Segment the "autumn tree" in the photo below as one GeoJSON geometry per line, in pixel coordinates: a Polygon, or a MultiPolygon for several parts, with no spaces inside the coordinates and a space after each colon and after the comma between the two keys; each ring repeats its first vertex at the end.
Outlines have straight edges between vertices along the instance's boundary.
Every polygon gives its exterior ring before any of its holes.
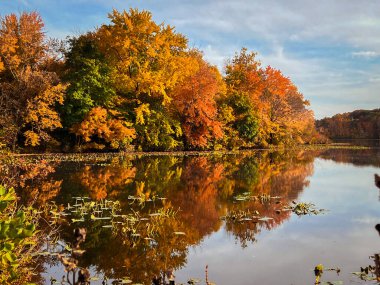
{"type": "Polygon", "coordinates": [[[252,146],[259,131],[259,127],[260,121],[258,117],[260,110],[259,97],[263,89],[262,80],[262,74],[261,63],[256,58],[256,54],[252,52],[250,53],[244,48],[238,53],[232,59],[228,61],[225,67],[226,76],[224,78],[227,85],[227,94],[219,101],[223,122],[224,120],[226,128],[225,130],[228,136],[225,140],[230,147],[243,146],[252,146]],[[241,141],[236,141],[239,136],[241,141]]]}
{"type": "Polygon", "coordinates": [[[0,135],[4,141],[15,149],[18,139],[22,137],[25,145],[36,146],[51,140],[51,131],[61,126],[60,118],[55,108],[57,104],[62,104],[64,96],[64,87],[55,73],[47,70],[45,64],[48,57],[48,48],[43,30],[44,25],[40,16],[36,12],[24,13],[19,16],[12,14],[0,19],[0,93],[0,107],[2,111],[0,115],[0,135]]]}
{"type": "Polygon", "coordinates": [[[267,138],[267,142],[274,144],[278,144],[297,139],[301,142],[303,142],[301,137],[306,128],[313,128],[314,117],[312,112],[306,108],[311,104],[303,98],[303,96],[291,80],[283,75],[280,71],[268,66],[265,70],[263,80],[264,89],[260,97],[260,101],[262,108],[262,112],[266,115],[262,116],[265,127],[264,131],[267,138]]]}
{"type": "Polygon", "coordinates": [[[179,122],[171,113],[169,106],[172,99],[170,96],[171,90],[194,70],[193,58],[189,54],[187,48],[187,39],[182,35],[175,32],[173,27],[155,23],[150,12],[132,9],[121,12],[114,10],[109,16],[111,24],[101,26],[96,33],[99,49],[113,68],[111,73],[118,96],[119,110],[125,112],[126,117],[134,122],[137,133],[136,143],[144,150],[166,150],[182,148],[181,140],[182,132],[179,122]]]}
{"type": "Polygon", "coordinates": [[[81,122],[92,108],[97,107],[112,108],[116,93],[111,74],[113,68],[106,62],[105,57],[99,50],[94,33],[88,33],[78,37],[69,39],[65,55],[65,79],[69,85],[67,89],[65,104],[62,113],[64,126],[69,129],[73,124],[81,122]]]}
{"type": "Polygon", "coordinates": [[[82,122],[77,124],[74,124],[71,130],[72,132],[81,137],[84,142],[94,142],[89,146],[96,149],[96,148],[101,149],[105,147],[105,142],[111,148],[116,149],[120,149],[122,150],[128,147],[131,142],[135,137],[135,130],[128,125],[124,120],[111,117],[107,111],[107,110],[100,107],[95,107],[90,111],[82,122]]]}
{"type": "Polygon", "coordinates": [[[331,138],[338,138],[340,139],[344,138],[363,139],[379,139],[380,135],[380,109],[375,109],[373,110],[356,110],[356,111],[339,114],[316,121],[316,126],[321,133],[331,138]]]}
{"type": "Polygon", "coordinates": [[[173,114],[169,106],[164,106],[161,101],[156,98],[152,98],[146,97],[144,101],[149,103],[138,104],[134,109],[135,121],[135,127],[138,134],[137,143],[139,145],[139,149],[146,150],[174,150],[183,149],[182,137],[183,133],[180,122],[173,114]]]}
{"type": "Polygon", "coordinates": [[[310,138],[316,132],[310,131],[315,129],[313,125],[314,119],[313,113],[308,109],[309,103],[298,90],[294,84],[289,78],[284,76],[280,71],[269,66],[263,70],[259,61],[256,61],[256,53],[248,53],[244,47],[239,54],[235,55],[233,59],[227,62],[225,80],[227,84],[228,92],[223,103],[228,106],[222,106],[226,111],[229,106],[233,116],[229,120],[230,125],[238,131],[240,136],[245,139],[248,146],[253,143],[264,146],[271,144],[277,145],[286,142],[295,142],[302,143],[310,138]],[[308,131],[308,137],[303,134],[308,131]]]}
{"type": "Polygon", "coordinates": [[[210,142],[214,139],[218,139],[223,136],[222,125],[220,121],[218,121],[216,99],[225,92],[225,86],[222,77],[216,67],[210,65],[202,59],[202,55],[198,52],[193,52],[198,64],[198,69],[195,73],[184,79],[184,81],[176,86],[173,92],[173,103],[181,119],[181,123],[187,146],[190,148],[203,148],[210,146],[210,142]]]}
{"type": "Polygon", "coordinates": [[[262,81],[262,76],[263,72],[261,68],[261,63],[256,58],[257,54],[253,52],[248,52],[247,48],[242,48],[240,53],[236,53],[232,59],[228,61],[225,67],[226,77],[225,75],[225,80],[230,92],[237,92],[242,93],[249,98],[252,102],[256,102],[261,94],[263,88],[262,81]]]}
{"type": "Polygon", "coordinates": [[[111,21],[111,25],[104,25],[100,27],[97,33],[99,41],[100,49],[115,69],[113,74],[119,91],[125,94],[133,93],[137,97],[141,94],[148,94],[152,96],[160,97],[166,103],[170,101],[168,94],[168,90],[172,88],[185,77],[192,73],[188,63],[190,59],[187,53],[187,39],[182,35],[175,32],[173,27],[167,25],[155,23],[152,19],[152,14],[147,11],[139,11],[136,9],[130,9],[129,12],[125,11],[121,12],[114,10],[108,15],[111,21]]]}

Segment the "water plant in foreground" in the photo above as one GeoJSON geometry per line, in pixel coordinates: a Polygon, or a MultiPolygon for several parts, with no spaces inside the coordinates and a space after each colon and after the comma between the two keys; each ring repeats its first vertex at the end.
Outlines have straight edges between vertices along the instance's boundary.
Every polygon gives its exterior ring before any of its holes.
{"type": "Polygon", "coordinates": [[[25,284],[29,282],[32,276],[33,271],[30,267],[33,257],[33,253],[39,250],[39,234],[36,230],[36,225],[39,215],[37,211],[31,208],[18,207],[16,194],[13,188],[8,189],[0,185],[0,284],[25,284]]]}
{"type": "MultiPolygon", "coordinates": [[[[51,244],[44,254],[51,259],[62,264],[67,276],[65,280],[72,280],[73,285],[78,279],[90,281],[102,278],[106,285],[108,280],[114,284],[126,284],[138,281],[146,284],[150,276],[161,274],[171,268],[178,268],[184,258],[187,246],[187,241],[192,235],[176,217],[177,212],[166,199],[158,197],[150,198],[143,201],[137,196],[129,196],[130,203],[121,208],[119,201],[106,200],[94,201],[87,197],[74,197],[73,202],[62,208],[54,207],[51,211],[56,221],[62,222],[62,239],[51,244]],[[93,254],[101,245],[94,246],[94,237],[107,236],[107,240],[103,243],[116,242],[120,248],[118,259],[130,258],[138,252],[142,251],[146,253],[147,262],[153,274],[141,276],[135,273],[133,264],[117,273],[106,273],[102,276],[93,275],[88,271],[89,265],[87,261],[87,255],[93,254]],[[167,256],[173,256],[173,262],[162,264],[158,261],[167,256]],[[77,238],[73,238],[71,233],[73,229],[77,238]],[[78,242],[78,238],[83,241],[78,242]],[[151,267],[156,268],[152,271],[151,267]]],[[[58,280],[53,284],[60,284],[58,280]]]]}

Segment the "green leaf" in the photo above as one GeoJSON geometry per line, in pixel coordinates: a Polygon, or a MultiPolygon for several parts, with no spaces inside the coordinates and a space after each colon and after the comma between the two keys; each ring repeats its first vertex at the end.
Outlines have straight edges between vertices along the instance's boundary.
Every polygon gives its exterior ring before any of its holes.
{"type": "Polygon", "coordinates": [[[22,233],[24,237],[32,237],[33,235],[33,231],[31,230],[23,229],[22,233]]]}
{"type": "Polygon", "coordinates": [[[10,262],[12,262],[16,261],[16,257],[15,254],[11,253],[12,252],[7,252],[5,255],[6,259],[10,262]]]}
{"type": "Polygon", "coordinates": [[[14,243],[10,242],[6,242],[4,245],[4,251],[9,252],[7,251],[12,251],[14,248],[14,243]]]}
{"type": "Polygon", "coordinates": [[[35,231],[35,225],[34,224],[30,224],[26,226],[25,229],[29,230],[30,231],[35,231]]]}
{"type": "Polygon", "coordinates": [[[1,201],[0,202],[0,212],[3,212],[6,208],[8,205],[8,203],[1,201]]]}
{"type": "Polygon", "coordinates": [[[0,196],[1,196],[5,195],[6,191],[6,190],[4,186],[0,185],[0,196]]]}
{"type": "Polygon", "coordinates": [[[25,220],[25,212],[23,211],[18,211],[16,215],[20,220],[22,222],[26,221],[25,220]]]}

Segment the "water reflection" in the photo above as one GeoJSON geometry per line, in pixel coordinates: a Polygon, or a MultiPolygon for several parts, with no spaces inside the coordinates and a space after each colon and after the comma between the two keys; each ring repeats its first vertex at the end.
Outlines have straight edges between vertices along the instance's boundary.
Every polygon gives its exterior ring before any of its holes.
{"type": "MultiPolygon", "coordinates": [[[[379,150],[333,150],[324,151],[276,152],[252,152],[224,155],[202,156],[167,156],[115,157],[101,161],[71,161],[51,163],[37,161],[22,172],[22,184],[18,183],[24,201],[34,201],[41,204],[52,198],[59,205],[73,203],[72,196],[88,196],[92,201],[119,200],[122,212],[138,211],[143,217],[160,210],[174,209],[179,211],[176,216],[169,217],[157,222],[154,240],[141,238],[133,239],[121,227],[112,231],[104,226],[103,221],[94,221],[90,223],[62,224],[62,241],[72,244],[73,232],[80,227],[86,227],[86,237],[80,244],[80,248],[86,250],[78,260],[78,267],[90,270],[91,274],[99,274],[101,280],[90,283],[99,285],[104,278],[112,280],[128,277],[135,282],[147,284],[162,282],[174,278],[175,272],[187,266],[191,248],[198,246],[221,231],[232,237],[241,248],[246,248],[262,238],[262,233],[274,230],[291,219],[291,211],[280,211],[281,207],[301,198],[304,190],[309,187],[310,181],[315,169],[314,161],[317,156],[324,161],[331,161],[362,166],[380,166],[379,150]],[[241,222],[224,221],[220,218],[235,212],[256,212],[266,219],[241,222]],[[277,199],[237,201],[236,197],[245,193],[255,196],[281,197],[277,199]],[[130,197],[140,197],[137,202],[132,203],[130,197]],[[42,172],[41,164],[50,168],[42,172]],[[157,198],[162,196],[167,200],[161,200],[157,198]],[[184,233],[179,236],[176,232],[184,233]]],[[[58,281],[64,273],[63,267],[58,264],[56,259],[45,262],[46,271],[45,278],[53,274],[58,281]],[[49,264],[53,265],[54,270],[49,270],[49,264]]],[[[148,238],[146,224],[141,223],[140,229],[148,238]]],[[[201,270],[204,265],[198,264],[201,270]]]]}
{"type": "Polygon", "coordinates": [[[380,148],[370,148],[366,149],[354,149],[356,150],[348,149],[330,149],[323,151],[321,151],[318,157],[340,163],[352,164],[356,166],[373,166],[380,167],[380,148]]]}
{"type": "MultiPolygon", "coordinates": [[[[35,199],[37,203],[45,203],[45,188],[49,194],[49,199],[54,198],[58,204],[72,203],[72,196],[88,196],[95,201],[105,199],[119,200],[124,212],[142,205],[131,205],[130,196],[143,197],[146,201],[155,197],[165,197],[164,202],[146,203],[140,211],[145,214],[150,213],[158,207],[179,209],[177,216],[166,220],[158,228],[154,242],[142,239],[132,241],[120,231],[112,231],[95,222],[90,225],[82,225],[87,227],[86,238],[81,245],[86,251],[77,262],[78,268],[90,268],[95,272],[100,272],[109,279],[118,279],[128,276],[134,281],[148,284],[159,276],[164,277],[167,270],[177,270],[186,265],[189,246],[197,245],[206,237],[219,230],[224,224],[220,217],[232,211],[258,211],[262,216],[271,218],[265,221],[253,223],[226,223],[225,228],[244,247],[255,240],[255,236],[263,229],[272,229],[290,217],[290,212],[276,213],[276,205],[270,202],[250,201],[238,203],[233,199],[236,195],[247,192],[253,195],[262,195],[281,196],[281,203],[285,204],[295,199],[308,183],[307,177],[311,175],[313,170],[313,155],[302,153],[291,154],[287,153],[242,153],[244,154],[222,156],[144,157],[136,159],[126,157],[122,158],[114,158],[101,163],[83,162],[64,162],[54,165],[54,169],[37,178],[32,175],[24,175],[32,178],[25,182],[22,192],[26,200],[35,199]],[[175,235],[174,232],[183,232],[185,235],[175,235]],[[39,192],[31,191],[35,187],[39,192]]],[[[62,225],[62,237],[66,242],[71,243],[73,232],[78,225],[62,225]]]]}

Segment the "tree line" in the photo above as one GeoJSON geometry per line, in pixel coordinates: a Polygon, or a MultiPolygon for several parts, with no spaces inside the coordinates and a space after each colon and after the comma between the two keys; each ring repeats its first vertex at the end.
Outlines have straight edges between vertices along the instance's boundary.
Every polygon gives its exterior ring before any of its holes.
{"type": "Polygon", "coordinates": [[[332,117],[319,120],[316,121],[316,126],[319,132],[331,138],[342,139],[380,139],[380,109],[375,109],[373,110],[358,110],[341,114],[337,114],[332,117]]]}
{"type": "Polygon", "coordinates": [[[7,15],[0,20],[0,147],[30,151],[138,150],[149,151],[223,149],[265,147],[276,145],[312,143],[320,138],[314,126],[314,116],[303,96],[292,81],[276,68],[262,66],[255,53],[243,48],[226,62],[223,73],[205,60],[200,50],[189,47],[187,38],[168,25],[155,23],[150,12],[131,9],[126,11],[113,10],[109,15],[110,22],[86,33],[60,41],[45,37],[43,18],[36,12],[7,15]]]}

